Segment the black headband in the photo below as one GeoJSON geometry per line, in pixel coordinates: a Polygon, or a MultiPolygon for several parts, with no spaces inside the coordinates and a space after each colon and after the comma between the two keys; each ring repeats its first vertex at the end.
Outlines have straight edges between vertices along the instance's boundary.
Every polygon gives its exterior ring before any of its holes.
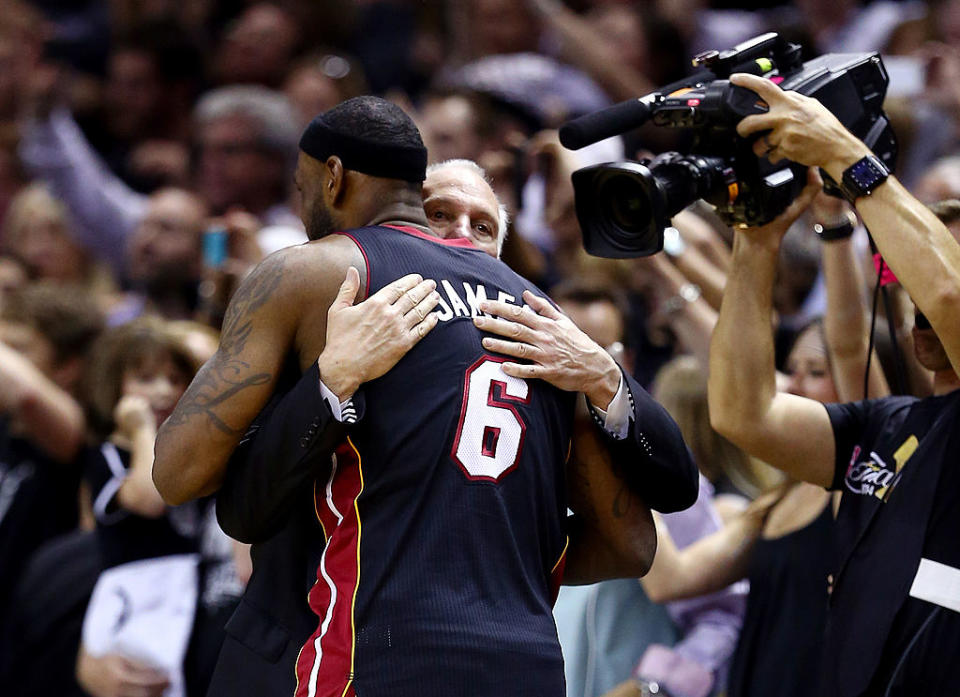
{"type": "Polygon", "coordinates": [[[425,178],[427,159],[426,147],[421,146],[404,146],[378,143],[348,134],[335,132],[324,123],[322,115],[314,118],[303,133],[298,146],[303,152],[320,161],[325,161],[331,154],[339,157],[345,169],[352,170],[372,176],[412,182],[422,182],[425,178]]]}

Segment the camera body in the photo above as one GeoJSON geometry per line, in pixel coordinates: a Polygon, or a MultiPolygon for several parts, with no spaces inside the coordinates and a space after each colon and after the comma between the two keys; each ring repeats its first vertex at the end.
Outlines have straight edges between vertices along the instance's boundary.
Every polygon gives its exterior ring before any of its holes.
{"type": "MultiPolygon", "coordinates": [[[[577,214],[587,251],[599,257],[624,258],[650,255],[663,249],[663,231],[675,214],[699,198],[709,202],[727,224],[763,225],[778,216],[806,185],[806,167],[785,160],[774,164],[753,154],[753,140],[740,137],[735,128],[742,118],[768,109],[754,92],[731,84],[728,79],[734,72],[747,72],[767,77],[785,89],[818,99],[892,170],[897,152],[895,137],[882,107],[889,79],[878,54],[826,54],[805,63],[800,61],[800,48],[771,33],[760,36],[725,52],[712,51],[697,57],[693,63],[702,69],[686,79],[645,96],[566,124],[560,134],[565,146],[574,148],[635,128],[650,120],[657,127],[688,130],[693,136],[687,153],[669,152],[641,162],[607,163],[578,170],[573,176],[577,214]]],[[[828,192],[839,193],[839,187],[823,173],[828,192]]]]}

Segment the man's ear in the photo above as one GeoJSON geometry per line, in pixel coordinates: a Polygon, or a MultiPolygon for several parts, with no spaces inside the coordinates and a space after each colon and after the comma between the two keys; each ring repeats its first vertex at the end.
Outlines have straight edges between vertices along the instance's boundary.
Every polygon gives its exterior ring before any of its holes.
{"type": "Polygon", "coordinates": [[[324,163],[327,171],[327,175],[323,184],[323,194],[326,200],[332,204],[338,204],[343,196],[345,191],[345,171],[342,162],[338,156],[332,155],[324,163]]]}

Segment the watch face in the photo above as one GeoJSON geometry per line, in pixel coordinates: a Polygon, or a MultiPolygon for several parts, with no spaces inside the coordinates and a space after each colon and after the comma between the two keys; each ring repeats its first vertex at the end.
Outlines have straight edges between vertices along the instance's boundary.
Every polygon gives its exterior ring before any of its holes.
{"type": "Polygon", "coordinates": [[[868,155],[852,165],[844,172],[843,179],[845,186],[853,190],[854,196],[868,194],[888,177],[889,172],[882,162],[868,155]]]}
{"type": "Polygon", "coordinates": [[[876,165],[872,160],[866,158],[859,161],[852,166],[850,170],[850,176],[859,187],[864,188],[871,184],[878,178],[884,174],[876,165]]]}

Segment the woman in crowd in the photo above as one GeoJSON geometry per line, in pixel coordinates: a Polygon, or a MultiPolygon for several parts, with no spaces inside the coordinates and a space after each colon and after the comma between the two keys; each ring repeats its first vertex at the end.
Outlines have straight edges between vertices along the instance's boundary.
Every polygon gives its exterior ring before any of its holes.
{"type": "Polygon", "coordinates": [[[79,285],[94,294],[106,293],[113,289],[113,284],[106,271],[95,264],[71,234],[69,215],[65,206],[42,184],[31,184],[18,193],[12,200],[3,225],[2,244],[5,252],[21,262],[32,279],[79,285]]]}
{"type": "MultiPolygon", "coordinates": [[[[820,642],[825,627],[833,516],[830,493],[817,486],[790,480],[760,498],[718,532],[680,551],[659,525],[657,561],[643,583],[650,597],[658,602],[699,595],[748,577],[751,583],[743,626],[730,673],[728,693],[731,697],[770,694],[792,697],[816,693],[809,681],[819,674],[820,642]]],[[[838,401],[821,322],[814,322],[800,333],[787,359],[787,391],[826,403],[838,401]]]]}

